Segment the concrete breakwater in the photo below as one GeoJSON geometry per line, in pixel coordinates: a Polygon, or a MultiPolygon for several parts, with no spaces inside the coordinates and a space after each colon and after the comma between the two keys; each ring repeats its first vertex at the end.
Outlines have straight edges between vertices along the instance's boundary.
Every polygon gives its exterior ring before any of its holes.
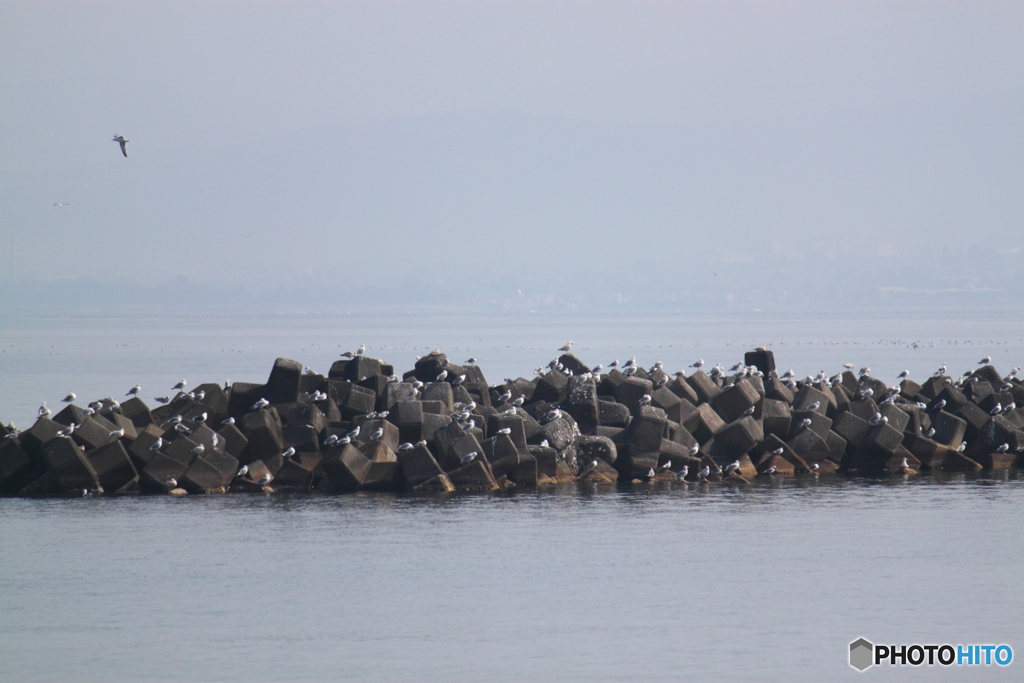
{"type": "Polygon", "coordinates": [[[122,403],[109,397],[80,408],[70,394],[63,409],[53,415],[44,405],[36,422],[24,431],[0,425],[0,494],[25,496],[169,493],[175,494],[270,490],[482,491],[580,481],[604,483],[626,480],[710,481],[741,484],[756,476],[911,473],[924,469],[963,471],[1020,466],[1024,449],[1024,384],[1014,371],[1004,378],[987,360],[955,379],[942,368],[919,384],[904,373],[892,387],[865,368],[799,379],[790,371],[778,373],[771,350],[755,349],[729,370],[695,363],[691,373],[666,373],[659,362],[646,370],[632,359],[620,367],[592,368],[567,350],[533,376],[489,385],[476,362],[456,365],[438,350],[418,359],[413,369],[398,377],[388,363],[356,353],[334,363],[325,377],[289,359],[277,358],[265,383],[202,384],[188,392],[183,380],[164,404],[150,409],[134,386],[122,403]]]}

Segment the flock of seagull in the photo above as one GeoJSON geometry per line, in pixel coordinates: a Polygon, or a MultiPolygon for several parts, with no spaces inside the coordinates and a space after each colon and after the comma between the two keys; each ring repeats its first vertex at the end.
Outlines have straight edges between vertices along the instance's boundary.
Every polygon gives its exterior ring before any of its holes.
{"type": "MultiPolygon", "coordinates": [[[[740,362],[727,369],[718,363],[707,372],[710,377],[723,378],[726,386],[745,377],[765,375],[759,368],[740,362]]],[[[771,372],[791,389],[826,381],[833,386],[842,381],[842,372],[830,377],[823,371],[799,380],[793,370],[789,369],[783,373],[771,372]]],[[[477,407],[475,401],[467,404],[456,403],[451,418],[464,432],[476,427],[473,410],[477,407]]],[[[109,396],[89,403],[82,413],[82,417],[88,417],[103,409],[119,412],[121,403],[109,396]]],[[[736,460],[723,468],[706,465],[697,474],[698,481],[705,482],[710,475],[728,475],[740,469],[740,461],[736,460]]],[[[320,444],[325,447],[352,443],[361,434],[359,425],[343,436],[331,434],[320,444]]],[[[511,390],[507,390],[497,398],[497,404],[507,410],[515,410],[524,404],[523,395],[513,399],[511,390]]],[[[631,376],[641,369],[634,356],[621,365],[617,359],[609,362],[609,368],[618,368],[623,375],[631,376]]],[[[556,358],[545,367],[537,367],[534,373],[541,376],[552,369],[571,377],[574,373],[556,358]]],[[[163,425],[183,434],[190,432],[190,426],[177,414],[163,425]]],[[[461,373],[450,380],[448,370],[442,370],[435,379],[458,385],[465,381],[466,375],[461,373]]],[[[956,387],[979,380],[970,370],[952,382],[956,387]]],[[[892,404],[900,392],[900,386],[892,386],[879,404],[892,404]]],[[[1015,410],[1016,404],[1011,402],[1004,406],[998,403],[989,412],[993,416],[1015,410]]],[[[426,439],[415,443],[403,443],[398,448],[399,453],[428,445],[426,439]]],[[[542,422],[547,423],[560,418],[563,412],[556,407],[542,417],[542,422]]],[[[366,348],[365,343],[353,351],[346,351],[340,356],[351,359],[364,355],[366,348]]],[[[60,437],[70,438],[79,425],[73,423],[56,433],[60,437]]],[[[206,393],[200,390],[184,393],[185,397],[194,402],[202,401],[206,393]]],[[[599,364],[582,376],[599,379],[604,366],[599,364]]],[[[263,410],[271,404],[266,398],[260,398],[251,406],[251,410],[263,410]]],[[[888,422],[888,418],[877,411],[868,421],[872,425],[888,422]]],[[[209,415],[205,411],[189,419],[194,425],[205,423],[209,415]]],[[[125,397],[138,397],[143,387],[137,383],[126,392],[125,397]]],[[[43,402],[37,411],[38,417],[50,417],[52,410],[43,402]]],[[[412,380],[413,396],[418,396],[425,383],[418,380],[412,380]]],[[[685,466],[673,476],[684,482],[689,475],[689,467],[685,466]]],[[[172,390],[184,392],[188,384],[185,378],[172,385],[172,390]]],[[[858,398],[873,398],[874,391],[869,387],[858,391],[858,398]]],[[[480,455],[475,450],[461,458],[461,464],[469,463],[480,455]]],[[[126,430],[118,428],[108,433],[111,440],[122,438],[126,430]]],[[[380,439],[385,432],[381,427],[369,436],[368,443],[380,439]]],[[[368,419],[387,419],[389,411],[367,414],[368,419]]],[[[12,421],[6,438],[16,438],[20,432],[12,421]]],[[[647,373],[664,372],[662,361],[656,361],[647,373]]],[[[295,447],[289,447],[280,454],[285,459],[296,456],[295,447]]],[[[268,473],[255,482],[260,485],[268,485],[274,477],[268,473]]],[[[699,359],[687,367],[701,371],[706,363],[699,359]]],[[[932,375],[938,377],[946,374],[947,366],[944,362],[932,375]]],[[[65,403],[73,403],[78,397],[72,391],[61,400],[65,403]]],[[[162,448],[165,442],[159,437],[150,448],[151,452],[162,448]]],[[[557,350],[565,354],[571,351],[573,342],[569,341],[557,350]]],[[[326,394],[316,391],[309,394],[311,400],[326,398],[326,394]]],[[[1021,369],[1019,365],[1012,369],[1006,379],[1016,378],[1021,369]]],[[[205,446],[200,444],[191,450],[195,456],[205,452],[205,446]]],[[[857,373],[860,378],[870,374],[870,367],[864,366],[857,373]]],[[[898,380],[908,379],[911,373],[905,369],[897,375],[898,380]]],[[[669,381],[667,375],[654,382],[656,387],[662,386],[669,381]]],[[[989,365],[993,359],[987,356],[978,361],[979,366],[989,365]]],[[[170,401],[169,396],[159,396],[154,399],[163,405],[170,401]]],[[[248,473],[248,466],[242,466],[235,477],[241,477],[248,473]]],[[[651,403],[652,397],[646,393],[640,400],[641,404],[651,403]]],[[[236,423],[232,416],[221,421],[221,426],[236,423]]],[[[695,457],[699,452],[699,446],[692,446],[688,454],[695,457]]],[[[806,418],[799,424],[803,429],[811,426],[811,420],[806,418]]],[[[769,467],[761,473],[769,476],[775,473],[775,467],[769,467]]],[[[812,474],[818,474],[818,464],[813,464],[808,467],[812,474]]],[[[127,139],[115,135],[123,150],[127,139]]],[[[1013,386],[1006,382],[998,391],[1007,391],[1013,386]]],[[[855,365],[848,363],[843,365],[844,370],[852,371],[855,365]]],[[[1009,446],[1005,443],[996,448],[1001,452],[1008,450],[1009,446]]],[[[213,447],[223,437],[213,434],[213,447]]],[[[475,364],[478,358],[470,357],[465,364],[475,364]]],[[[670,468],[671,461],[660,466],[661,471],[670,468]]],[[[497,434],[509,434],[511,430],[504,427],[497,434]]],[[[388,382],[399,382],[398,376],[390,376],[388,382]]],[[[908,465],[905,457],[899,468],[906,469],[908,465]]],[[[228,379],[224,385],[225,391],[233,385],[228,379]]],[[[657,473],[652,467],[647,476],[654,477],[657,473]]],[[[814,410],[821,406],[815,402],[808,407],[814,410]]],[[[964,441],[958,448],[962,453],[967,445],[964,441]]],[[[940,410],[946,402],[940,400],[936,405],[940,410]]],[[[311,368],[306,367],[307,374],[315,374],[311,368]]],[[[772,454],[780,454],[784,449],[778,448],[772,454]]],[[[435,349],[431,354],[441,354],[440,349],[435,349]]],[[[177,485],[176,481],[168,481],[167,485],[177,485]]],[[[681,369],[675,376],[686,375],[681,369]]],[[[765,351],[765,347],[757,347],[756,351],[765,351]]],[[[599,465],[596,459],[589,467],[599,465]]],[[[546,439],[541,445],[548,446],[546,439]]]]}

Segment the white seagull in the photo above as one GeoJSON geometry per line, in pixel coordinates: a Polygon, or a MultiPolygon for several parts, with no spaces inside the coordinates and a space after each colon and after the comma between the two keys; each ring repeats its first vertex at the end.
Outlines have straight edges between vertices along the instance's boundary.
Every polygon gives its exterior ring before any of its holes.
{"type": "Polygon", "coordinates": [[[115,134],[112,140],[118,142],[121,150],[124,156],[127,157],[126,147],[126,143],[130,141],[119,134],[115,134]]]}

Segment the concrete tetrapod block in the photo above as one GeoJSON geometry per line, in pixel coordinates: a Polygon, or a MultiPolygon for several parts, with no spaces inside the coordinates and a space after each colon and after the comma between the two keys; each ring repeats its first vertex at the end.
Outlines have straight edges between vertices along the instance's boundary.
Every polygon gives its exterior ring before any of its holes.
{"type": "Polygon", "coordinates": [[[185,474],[179,480],[179,485],[190,493],[208,493],[221,492],[225,490],[224,479],[224,473],[209,460],[205,454],[197,457],[189,467],[185,474]]]}
{"type": "Polygon", "coordinates": [[[545,401],[551,403],[559,403],[565,399],[568,391],[568,377],[560,372],[555,370],[551,370],[539,378],[536,383],[533,395],[533,401],[545,401]]]}
{"type": "Polygon", "coordinates": [[[496,482],[489,468],[482,458],[479,457],[447,473],[448,478],[458,491],[491,491],[500,488],[496,482]]]}
{"type": "Polygon", "coordinates": [[[343,419],[351,420],[357,416],[364,415],[375,411],[377,403],[377,394],[372,390],[356,385],[350,385],[351,387],[343,402],[339,404],[343,419]]]}
{"type": "Polygon", "coordinates": [[[793,403],[795,396],[793,390],[788,387],[786,383],[781,380],[777,377],[769,377],[764,379],[765,394],[765,398],[782,401],[788,405],[793,403]]]}
{"type": "Polygon", "coordinates": [[[617,470],[603,460],[597,459],[598,460],[587,461],[586,465],[580,472],[577,479],[582,482],[594,484],[608,484],[617,482],[619,474],[617,470]]]}
{"type": "MultiPolygon", "coordinates": [[[[287,414],[287,421],[285,427],[286,432],[288,428],[303,427],[308,427],[313,429],[316,433],[321,434],[325,433],[329,423],[326,415],[314,404],[307,405],[297,405],[290,409],[287,414]]],[[[287,446],[292,444],[287,444],[288,436],[284,437],[287,446]]]]}
{"type": "Polygon", "coordinates": [[[187,464],[168,456],[161,452],[157,452],[139,474],[139,485],[142,490],[147,492],[164,493],[177,487],[188,468],[187,464]]]}
{"type": "Polygon", "coordinates": [[[501,429],[510,429],[509,436],[517,448],[525,448],[527,445],[527,439],[524,420],[520,415],[510,412],[505,412],[492,415],[488,418],[487,425],[487,434],[497,435],[501,429]]]}
{"type": "Polygon", "coordinates": [[[710,403],[726,423],[733,422],[744,416],[747,410],[753,408],[761,401],[761,397],[750,382],[745,379],[741,379],[717,395],[710,403]]]}
{"type": "Polygon", "coordinates": [[[690,376],[686,380],[698,398],[698,405],[708,403],[714,399],[721,391],[720,387],[706,374],[702,370],[698,370],[690,376]]]}
{"type": "Polygon", "coordinates": [[[774,434],[782,439],[786,438],[790,430],[791,420],[792,416],[790,406],[782,401],[767,398],[763,400],[761,408],[762,414],[762,428],[765,434],[774,434]]]}
{"type": "Polygon", "coordinates": [[[120,441],[116,440],[86,453],[86,457],[92,466],[104,491],[108,493],[124,492],[138,481],[138,473],[130,458],[128,453],[120,441]]]}
{"type": "MultiPolygon", "coordinates": [[[[309,491],[313,484],[314,477],[312,469],[300,460],[293,458],[289,458],[284,460],[272,482],[275,488],[286,488],[290,490],[303,491],[309,491]]],[[[317,459],[318,464],[321,459],[317,459]]]]}
{"type": "Polygon", "coordinates": [[[440,401],[443,406],[443,412],[447,414],[453,411],[454,402],[452,385],[446,382],[436,382],[433,381],[425,383],[421,391],[422,399],[425,403],[431,401],[440,401]]]}
{"type": "Polygon", "coordinates": [[[127,450],[130,458],[137,471],[141,471],[153,456],[154,452],[151,448],[155,442],[163,437],[165,430],[158,426],[151,424],[142,429],[137,438],[132,441],[127,450]]]}
{"type": "Polygon", "coordinates": [[[12,494],[19,491],[44,474],[44,470],[35,465],[16,439],[1,439],[0,444],[0,494],[12,494]]]}
{"type": "Polygon", "coordinates": [[[705,443],[718,433],[727,425],[708,403],[703,403],[697,407],[698,413],[698,423],[696,431],[690,430],[699,443],[705,443]]]}
{"type": "Polygon", "coordinates": [[[397,454],[398,463],[405,481],[409,488],[414,488],[433,478],[445,473],[427,446],[418,446],[411,450],[397,454]]]}
{"type": "Polygon", "coordinates": [[[579,429],[570,417],[564,417],[549,422],[543,426],[541,431],[532,438],[527,441],[531,443],[538,443],[543,440],[547,440],[550,446],[559,451],[567,449],[580,434],[579,429]]]}
{"type": "Polygon", "coordinates": [[[50,417],[52,421],[64,426],[69,426],[73,423],[77,425],[84,421],[87,416],[82,408],[74,404],[69,404],[61,410],[50,417]]]}
{"type": "Polygon", "coordinates": [[[90,450],[111,442],[118,437],[109,435],[119,428],[113,423],[99,415],[93,415],[85,419],[75,430],[71,437],[82,448],[90,450]]]}
{"type": "Polygon", "coordinates": [[[665,387],[681,399],[688,401],[692,405],[696,406],[700,401],[699,397],[687,381],[685,374],[679,374],[674,377],[665,387]]]}
{"type": "Polygon", "coordinates": [[[823,416],[827,416],[830,404],[835,404],[835,397],[831,391],[827,392],[814,388],[813,386],[804,385],[799,388],[795,396],[792,406],[794,411],[806,411],[811,410],[810,406],[816,404],[818,406],[812,410],[823,416]]]}
{"type": "Polygon", "coordinates": [[[631,417],[628,407],[617,402],[600,400],[599,403],[599,425],[624,428],[629,424],[631,417]]]}
{"type": "Polygon", "coordinates": [[[762,372],[766,377],[776,370],[774,355],[771,350],[755,350],[744,353],[744,364],[748,366],[753,366],[762,372]]]}
{"type": "Polygon", "coordinates": [[[738,457],[746,453],[764,438],[764,434],[761,425],[750,416],[744,416],[729,424],[716,435],[715,439],[719,446],[725,448],[731,455],[738,457]]]}
{"type": "Polygon", "coordinates": [[[888,404],[880,406],[879,411],[883,416],[887,418],[889,426],[893,427],[897,431],[901,432],[905,431],[910,419],[909,415],[894,404],[888,404]]]}
{"type": "Polygon", "coordinates": [[[339,491],[354,491],[360,489],[368,474],[370,467],[370,462],[363,453],[350,444],[330,446],[325,453],[321,466],[332,487],[339,491]]]}
{"type": "Polygon", "coordinates": [[[626,406],[632,415],[637,416],[642,405],[640,402],[645,395],[651,395],[653,389],[653,385],[650,381],[633,376],[625,378],[619,385],[616,391],[615,398],[618,403],[626,406]]]}
{"type": "Polygon", "coordinates": [[[371,358],[364,356],[358,356],[349,361],[344,367],[342,376],[351,382],[356,383],[368,378],[382,376],[382,364],[380,360],[371,358]]]}
{"type": "Polygon", "coordinates": [[[362,487],[371,490],[396,490],[401,487],[395,478],[401,473],[398,464],[398,458],[386,443],[378,441],[367,451],[367,456],[370,460],[370,470],[367,474],[367,478],[362,483],[362,487]]]}
{"type": "Polygon", "coordinates": [[[973,440],[984,427],[990,418],[989,413],[972,403],[968,403],[960,408],[958,415],[961,418],[967,423],[967,428],[966,435],[969,440],[973,440]]]}
{"type": "Polygon", "coordinates": [[[831,452],[826,441],[814,431],[808,429],[800,431],[787,442],[787,446],[806,463],[820,463],[829,458],[831,452]]]}
{"type": "Polygon", "coordinates": [[[83,490],[103,492],[102,488],[94,468],[85,456],[84,451],[72,439],[65,437],[58,437],[47,443],[44,452],[49,466],[49,470],[64,493],[77,494],[83,490]]]}
{"type": "Polygon", "coordinates": [[[233,457],[238,458],[243,452],[248,444],[248,440],[238,427],[234,424],[222,425],[216,433],[223,439],[222,449],[233,457]]]}
{"type": "Polygon", "coordinates": [[[657,450],[666,433],[667,419],[661,409],[649,406],[641,406],[636,417],[630,423],[625,434],[630,444],[642,447],[646,450],[657,450]]]}
{"type": "Polygon", "coordinates": [[[303,364],[297,361],[278,357],[275,361],[264,390],[264,396],[271,404],[286,403],[293,403],[298,400],[303,364]]]}
{"type": "Polygon", "coordinates": [[[513,474],[522,460],[521,452],[509,435],[502,434],[495,437],[490,448],[491,452],[487,459],[491,466],[492,475],[496,478],[513,474]]]}
{"type": "Polygon", "coordinates": [[[284,450],[283,441],[283,425],[275,408],[269,407],[264,409],[251,412],[244,416],[239,426],[248,441],[242,462],[257,460],[265,460],[280,454],[284,450]]]}
{"type": "Polygon", "coordinates": [[[651,405],[662,409],[665,413],[668,419],[677,422],[681,422],[684,401],[663,386],[654,390],[651,394],[652,400],[651,405]]]}
{"type": "Polygon", "coordinates": [[[793,438],[802,431],[807,430],[815,432],[820,438],[825,439],[832,426],[832,421],[821,413],[807,410],[799,411],[793,410],[791,416],[791,420],[789,437],[793,438]],[[810,420],[810,424],[805,427],[800,426],[806,420],[810,420]]]}
{"type": "Polygon", "coordinates": [[[618,456],[618,452],[616,446],[612,440],[608,438],[600,436],[580,436],[575,439],[575,444],[577,451],[577,457],[580,462],[586,464],[591,462],[596,458],[600,459],[610,465],[614,465],[618,456]]]}
{"type": "MultiPolygon", "coordinates": [[[[142,400],[137,397],[133,397],[123,402],[122,401],[120,412],[122,416],[131,421],[137,432],[142,430],[147,426],[155,422],[148,407],[142,400]]],[[[225,413],[226,411],[226,398],[225,400],[225,413]]]]}
{"type": "Polygon", "coordinates": [[[600,418],[596,385],[593,379],[574,376],[569,378],[567,386],[566,397],[562,407],[579,423],[590,424],[597,424],[600,418]]]}

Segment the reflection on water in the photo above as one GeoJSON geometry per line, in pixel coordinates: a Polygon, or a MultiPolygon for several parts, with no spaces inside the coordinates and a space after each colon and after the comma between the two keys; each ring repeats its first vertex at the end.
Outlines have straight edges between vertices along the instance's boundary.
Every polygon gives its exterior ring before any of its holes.
{"type": "MultiPolygon", "coordinates": [[[[428,495],[359,494],[344,496],[295,494],[0,501],[0,680],[330,680],[594,680],[659,679],[828,681],[848,672],[845,647],[860,635],[883,642],[1016,642],[1023,605],[1018,588],[1024,533],[1018,517],[1024,491],[1016,473],[865,478],[763,477],[745,486],[650,484],[564,486],[488,494],[428,495]]],[[[985,671],[986,679],[1009,680],[1011,669],[985,671]]],[[[894,679],[907,673],[874,670],[871,675],[894,679]]]]}

